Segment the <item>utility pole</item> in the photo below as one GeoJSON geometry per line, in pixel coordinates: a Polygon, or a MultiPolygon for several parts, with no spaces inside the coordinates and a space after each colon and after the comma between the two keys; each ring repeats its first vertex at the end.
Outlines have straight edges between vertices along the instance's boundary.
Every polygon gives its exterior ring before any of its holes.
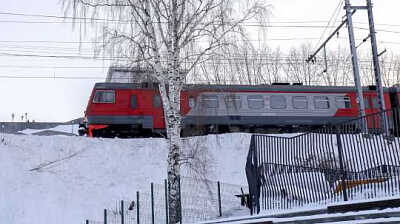
{"type": "Polygon", "coordinates": [[[354,80],[357,91],[357,101],[362,119],[360,124],[361,126],[361,130],[363,133],[367,133],[367,126],[364,118],[366,114],[365,111],[365,107],[362,88],[361,83],[359,71],[359,67],[357,51],[355,44],[355,40],[353,27],[352,14],[351,9],[352,11],[352,7],[350,4],[350,0],[345,0],[345,7],[347,20],[347,24],[349,36],[350,46],[352,58],[353,71],[354,75],[354,80]]]}
{"type": "Polygon", "coordinates": [[[370,35],[371,39],[371,43],[373,58],[374,69],[376,85],[376,89],[378,97],[377,96],[380,112],[382,113],[381,120],[382,127],[385,134],[389,134],[388,125],[386,117],[386,115],[384,112],[386,108],[385,106],[385,102],[382,81],[381,77],[380,66],[378,56],[377,46],[376,33],[374,23],[373,13],[372,8],[372,4],[371,0],[366,0],[367,4],[368,17],[369,23],[370,35]]]}
{"type": "MultiPolygon", "coordinates": [[[[315,62],[315,57],[326,45],[331,39],[341,28],[345,24],[347,24],[350,44],[350,48],[351,52],[355,86],[357,91],[357,102],[360,112],[360,116],[364,119],[362,119],[360,124],[362,133],[368,133],[368,126],[365,118],[365,107],[360,77],[358,58],[357,52],[357,48],[355,44],[355,40],[353,26],[352,15],[358,10],[367,10],[368,12],[369,25],[370,33],[368,37],[363,40],[364,43],[368,38],[371,38],[371,45],[372,49],[375,78],[376,83],[379,109],[382,114],[381,119],[381,123],[383,131],[386,135],[389,135],[389,125],[386,116],[383,112],[385,111],[385,104],[383,88],[380,70],[379,60],[379,56],[385,52],[386,50],[379,54],[377,52],[377,46],[376,35],[373,16],[372,7],[372,0],[366,0],[367,6],[353,6],[350,4],[350,0],[345,0],[346,18],[327,39],[316,51],[314,54],[310,55],[306,62],[315,62]]],[[[325,70],[327,70],[326,55],[325,58],[325,70]]]]}

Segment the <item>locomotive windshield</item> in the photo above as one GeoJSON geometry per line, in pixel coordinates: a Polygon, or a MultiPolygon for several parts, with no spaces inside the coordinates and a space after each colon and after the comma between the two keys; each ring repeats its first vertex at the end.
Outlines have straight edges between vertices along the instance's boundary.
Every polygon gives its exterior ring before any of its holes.
{"type": "Polygon", "coordinates": [[[115,92],[112,90],[96,90],[93,100],[93,103],[115,103],[115,92]]]}

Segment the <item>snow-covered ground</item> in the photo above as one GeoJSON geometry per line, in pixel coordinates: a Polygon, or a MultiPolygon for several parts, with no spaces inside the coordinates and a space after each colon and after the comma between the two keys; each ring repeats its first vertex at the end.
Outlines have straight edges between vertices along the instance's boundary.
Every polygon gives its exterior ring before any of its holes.
{"type": "MultiPolygon", "coordinates": [[[[0,223],[14,224],[36,224],[55,223],[59,224],[82,223],[85,219],[102,220],[102,212],[104,208],[114,208],[116,200],[134,198],[137,191],[149,191],[149,186],[151,182],[162,184],[166,176],[166,169],[167,145],[165,140],[157,138],[149,139],[97,139],[82,137],[15,135],[0,135],[4,140],[0,144],[0,223]]],[[[202,177],[213,180],[240,185],[247,185],[244,168],[250,140],[250,134],[228,134],[224,135],[214,135],[185,139],[184,144],[188,156],[196,154],[201,164],[194,167],[195,171],[184,166],[183,176],[202,177]],[[201,162],[207,162],[207,167],[202,167],[201,162]]]]}
{"type": "MultiPolygon", "coordinates": [[[[149,199],[150,183],[155,182],[156,200],[158,212],[164,215],[163,203],[164,195],[163,182],[166,176],[167,141],[161,138],[133,139],[106,139],[71,136],[35,136],[28,130],[24,130],[25,135],[0,135],[0,223],[32,224],[55,223],[59,224],[82,223],[85,219],[101,221],[103,208],[115,209],[117,200],[135,200],[137,191],[141,192],[141,207],[149,208],[149,199]]],[[[182,175],[189,178],[184,178],[182,182],[183,207],[184,219],[187,223],[216,217],[218,213],[216,194],[217,186],[215,182],[197,182],[194,178],[199,178],[222,182],[223,217],[248,215],[248,209],[240,209],[240,200],[233,195],[240,194],[240,188],[247,185],[245,166],[251,134],[235,134],[213,135],[183,139],[184,152],[183,159],[197,158],[193,161],[184,165],[182,175]],[[209,210],[202,213],[201,208],[209,210]]],[[[55,131],[67,132],[75,129],[69,125],[54,128],[55,131]]],[[[323,178],[319,178],[324,182],[319,186],[325,193],[329,188],[323,178]]],[[[281,186],[294,185],[290,182],[279,183],[279,179],[270,179],[281,186]]],[[[142,209],[143,218],[149,218],[149,209],[142,209]]],[[[322,205],[317,203],[305,207],[314,208],[322,205]]],[[[282,137],[295,136],[296,134],[276,135],[282,137]]],[[[249,191],[244,187],[244,193],[249,191]]],[[[163,216],[158,215],[161,221],[163,216]]]]}
{"type": "MultiPolygon", "coordinates": [[[[338,224],[342,224],[381,223],[389,222],[392,223],[400,223],[400,217],[395,217],[387,218],[389,217],[381,218],[377,218],[366,219],[366,217],[373,214],[374,216],[381,215],[388,213],[396,213],[400,212],[400,208],[388,208],[390,209],[378,210],[372,210],[352,212],[342,213],[325,214],[311,215],[304,215],[306,216],[296,215],[295,217],[285,218],[256,218],[256,216],[251,217],[251,220],[246,220],[249,216],[239,218],[235,218],[240,221],[233,221],[236,219],[230,219],[220,220],[224,223],[239,224],[260,223],[269,221],[273,221],[273,223],[294,223],[297,221],[309,222],[313,221],[314,224],[316,220],[340,218],[348,218],[353,216],[360,217],[360,220],[343,221],[327,222],[326,220],[317,222],[320,223],[327,223],[331,224],[334,223],[338,224]],[[365,219],[367,220],[361,220],[365,219]]],[[[206,224],[209,222],[197,223],[200,224],[206,224]]],[[[302,210],[305,212],[309,212],[311,210],[302,210]]],[[[277,214],[283,214],[281,213],[274,213],[277,214]]]]}
{"type": "Polygon", "coordinates": [[[79,124],[74,124],[72,125],[59,125],[53,128],[45,129],[25,129],[21,131],[18,132],[20,133],[30,135],[41,132],[45,131],[49,131],[60,132],[71,134],[78,135],[78,132],[79,124]]]}

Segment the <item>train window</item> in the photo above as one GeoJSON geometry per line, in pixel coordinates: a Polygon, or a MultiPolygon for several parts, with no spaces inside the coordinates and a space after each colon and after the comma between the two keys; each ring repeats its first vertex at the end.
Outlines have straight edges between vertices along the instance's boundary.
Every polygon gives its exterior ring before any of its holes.
{"type": "Polygon", "coordinates": [[[93,100],[93,103],[115,103],[115,91],[111,90],[96,90],[93,100]]]}
{"type": "Polygon", "coordinates": [[[292,98],[293,102],[293,108],[296,109],[307,109],[308,107],[308,101],[306,96],[295,96],[292,98]]]}
{"type": "Polygon", "coordinates": [[[284,96],[280,96],[274,95],[276,96],[271,96],[270,99],[270,107],[273,109],[285,109],[287,106],[286,97],[284,96]]]}
{"type": "Polygon", "coordinates": [[[247,97],[248,105],[249,109],[260,109],[264,108],[264,99],[262,95],[252,95],[247,97]]]}
{"type": "Polygon", "coordinates": [[[193,96],[189,96],[188,104],[190,108],[194,108],[195,106],[195,98],[193,96]]]}
{"type": "Polygon", "coordinates": [[[241,108],[242,104],[240,96],[229,95],[224,97],[226,107],[229,109],[237,109],[241,108]]]}
{"type": "Polygon", "coordinates": [[[131,108],[136,108],[137,106],[137,96],[135,95],[131,95],[131,102],[130,100],[131,104],[131,108]]]}
{"type": "Polygon", "coordinates": [[[218,106],[218,97],[215,95],[209,95],[207,96],[202,96],[201,100],[202,104],[205,108],[217,108],[218,106]]]}
{"type": "Polygon", "coordinates": [[[336,106],[337,108],[341,108],[346,109],[351,108],[350,98],[346,96],[337,96],[336,98],[335,96],[336,106]]]}
{"type": "Polygon", "coordinates": [[[155,95],[154,97],[153,95],[153,106],[154,108],[158,108],[161,107],[162,103],[161,101],[161,97],[159,95],[155,95]]]}
{"type": "Polygon", "coordinates": [[[328,109],[330,108],[329,99],[327,96],[314,96],[314,101],[315,109],[328,109]]]}

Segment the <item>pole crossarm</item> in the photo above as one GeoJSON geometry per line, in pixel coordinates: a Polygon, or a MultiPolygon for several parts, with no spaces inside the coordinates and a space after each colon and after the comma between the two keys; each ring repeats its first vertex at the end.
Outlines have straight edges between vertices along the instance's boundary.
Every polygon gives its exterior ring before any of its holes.
{"type": "Polygon", "coordinates": [[[384,50],[376,56],[380,57],[387,52],[387,49],[384,49],[384,50]]]}
{"type": "Polygon", "coordinates": [[[371,34],[370,34],[365,38],[364,38],[360,44],[355,47],[358,48],[363,44],[369,39],[371,38],[371,34]]]}
{"type": "MultiPolygon", "coordinates": [[[[335,35],[347,22],[347,19],[345,19],[332,33],[322,45],[321,43],[321,46],[316,50],[314,54],[310,55],[306,61],[308,63],[314,59],[315,57],[325,46],[335,35]]],[[[357,10],[354,10],[351,15],[353,15],[356,11],[357,10]]]]}

